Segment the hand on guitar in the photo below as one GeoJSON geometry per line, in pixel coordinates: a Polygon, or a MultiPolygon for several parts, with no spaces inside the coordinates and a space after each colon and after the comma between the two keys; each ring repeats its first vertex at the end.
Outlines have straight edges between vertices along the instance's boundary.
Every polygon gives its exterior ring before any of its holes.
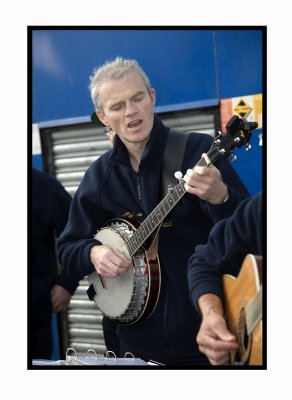
{"type": "Polygon", "coordinates": [[[213,204],[219,204],[223,202],[228,194],[228,190],[222,179],[220,171],[216,167],[211,164],[208,167],[204,166],[197,166],[193,169],[188,169],[184,178],[186,191],[199,197],[204,200],[206,200],[213,204]]]}
{"type": "Polygon", "coordinates": [[[132,265],[132,261],[128,259],[125,255],[118,250],[117,249],[113,249],[107,246],[103,245],[99,245],[92,247],[90,254],[90,259],[96,270],[99,275],[106,277],[115,277],[120,274],[126,272],[131,265],[132,265]]]}
{"type": "Polygon", "coordinates": [[[199,305],[203,315],[203,318],[200,329],[197,336],[197,341],[200,351],[207,356],[212,365],[221,365],[228,364],[230,359],[230,351],[236,349],[238,346],[236,342],[236,338],[229,332],[224,318],[223,317],[223,312],[221,302],[219,298],[212,294],[205,294],[199,300],[199,305]]]}

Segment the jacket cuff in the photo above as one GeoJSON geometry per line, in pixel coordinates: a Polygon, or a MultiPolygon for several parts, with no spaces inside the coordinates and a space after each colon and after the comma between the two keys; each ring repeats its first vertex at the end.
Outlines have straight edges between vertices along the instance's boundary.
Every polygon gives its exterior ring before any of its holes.
{"type": "Polygon", "coordinates": [[[91,242],[87,244],[84,248],[84,254],[86,254],[86,262],[84,266],[82,266],[82,271],[83,269],[84,276],[86,276],[90,274],[95,271],[95,268],[90,258],[90,254],[92,247],[96,246],[97,245],[102,245],[102,243],[100,241],[96,240],[93,241],[95,242],[91,242]]]}
{"type": "Polygon", "coordinates": [[[200,287],[192,290],[191,297],[192,302],[195,308],[199,313],[201,316],[201,312],[199,308],[198,301],[201,296],[205,294],[214,294],[218,296],[221,300],[223,304],[223,294],[219,287],[215,285],[210,285],[210,283],[206,284],[201,284],[200,287]]]}

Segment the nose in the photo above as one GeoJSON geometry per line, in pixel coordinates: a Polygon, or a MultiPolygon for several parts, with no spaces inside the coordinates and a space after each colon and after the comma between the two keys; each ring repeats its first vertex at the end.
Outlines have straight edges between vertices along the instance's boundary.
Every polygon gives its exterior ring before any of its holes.
{"type": "Polygon", "coordinates": [[[130,101],[126,103],[125,112],[125,116],[128,116],[134,114],[136,111],[136,107],[134,103],[130,101]]]}

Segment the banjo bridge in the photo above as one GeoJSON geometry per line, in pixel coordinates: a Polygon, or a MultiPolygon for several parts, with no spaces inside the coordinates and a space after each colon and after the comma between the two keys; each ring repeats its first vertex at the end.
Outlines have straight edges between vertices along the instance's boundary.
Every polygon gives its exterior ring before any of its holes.
{"type": "Polygon", "coordinates": [[[104,289],[108,290],[108,287],[104,278],[99,274],[98,275],[100,279],[101,283],[101,284],[103,288],[104,289]]]}

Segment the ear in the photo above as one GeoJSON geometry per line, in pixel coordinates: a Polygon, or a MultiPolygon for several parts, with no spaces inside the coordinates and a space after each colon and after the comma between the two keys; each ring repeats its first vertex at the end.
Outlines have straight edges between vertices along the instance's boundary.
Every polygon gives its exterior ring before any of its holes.
{"type": "Polygon", "coordinates": [[[152,87],[151,90],[151,97],[153,105],[153,108],[155,106],[156,98],[156,94],[154,89],[152,87]]]}
{"type": "Polygon", "coordinates": [[[101,122],[106,126],[109,126],[109,124],[103,113],[101,113],[96,111],[96,115],[101,122]]]}

